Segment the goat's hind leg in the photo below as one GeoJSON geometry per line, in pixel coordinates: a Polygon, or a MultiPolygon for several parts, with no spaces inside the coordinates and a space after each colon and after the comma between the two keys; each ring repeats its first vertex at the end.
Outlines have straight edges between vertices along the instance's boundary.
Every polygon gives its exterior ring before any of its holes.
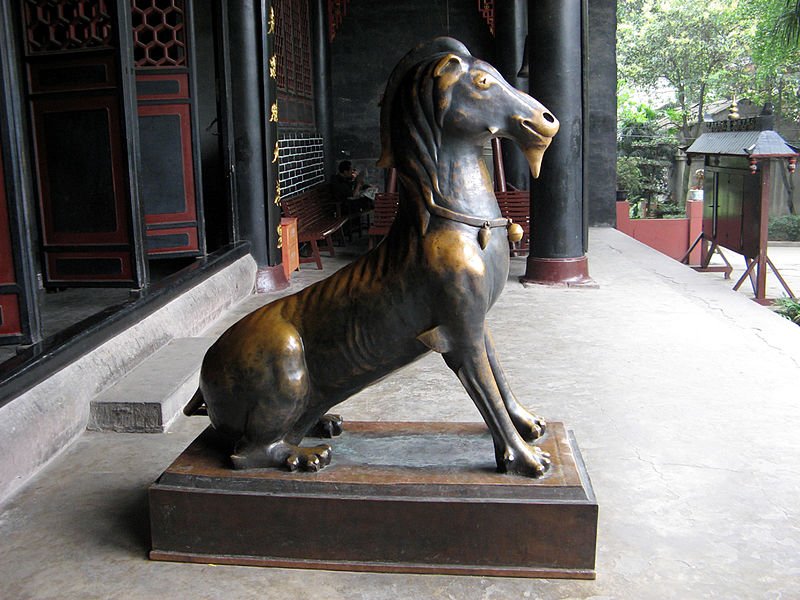
{"type": "Polygon", "coordinates": [[[267,368],[248,365],[250,377],[246,392],[250,399],[243,433],[231,458],[236,469],[244,469],[278,467],[292,470],[317,471],[331,462],[331,447],[326,444],[310,447],[299,447],[300,438],[293,435],[298,423],[306,417],[309,403],[309,378],[301,339],[293,328],[273,326],[273,334],[254,355],[271,357],[273,363],[267,368]],[[252,377],[255,372],[261,377],[252,377]]]}
{"type": "Polygon", "coordinates": [[[515,427],[525,441],[531,442],[544,435],[546,428],[546,420],[526,410],[517,400],[510,386],[497,356],[493,340],[488,328],[485,328],[485,343],[487,355],[493,375],[504,404],[515,427]]]}
{"type": "Polygon", "coordinates": [[[276,402],[273,395],[270,403],[264,402],[255,407],[249,414],[247,431],[237,444],[235,452],[231,457],[235,469],[271,468],[285,468],[291,471],[317,471],[328,465],[331,459],[331,447],[327,444],[308,447],[299,446],[300,437],[293,435],[296,422],[302,418],[306,402],[298,402],[290,408],[288,402],[282,407],[275,407],[280,401],[276,402]]]}

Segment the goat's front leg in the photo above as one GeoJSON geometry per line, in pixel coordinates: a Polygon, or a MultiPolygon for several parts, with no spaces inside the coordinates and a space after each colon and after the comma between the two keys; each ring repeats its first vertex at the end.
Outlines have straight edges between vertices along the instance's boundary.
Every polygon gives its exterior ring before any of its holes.
{"type": "Polygon", "coordinates": [[[493,340],[488,328],[486,326],[484,336],[486,351],[493,375],[503,401],[511,419],[520,435],[527,441],[531,442],[541,437],[546,429],[546,420],[526,410],[517,400],[508,382],[497,356],[493,340]]]}
{"type": "Polygon", "coordinates": [[[499,472],[508,472],[535,477],[541,477],[550,465],[549,454],[537,447],[527,444],[520,435],[506,408],[504,401],[499,389],[488,357],[484,337],[481,337],[468,344],[456,344],[443,356],[448,365],[456,374],[477,407],[490,430],[494,443],[497,467],[499,472]]]}

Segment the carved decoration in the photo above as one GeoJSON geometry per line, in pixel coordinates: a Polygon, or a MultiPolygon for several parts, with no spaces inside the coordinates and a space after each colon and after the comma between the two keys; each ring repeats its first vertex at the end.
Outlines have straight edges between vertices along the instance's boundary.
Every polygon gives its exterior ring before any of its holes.
{"type": "Polygon", "coordinates": [[[347,11],[348,0],[328,0],[328,11],[329,33],[329,40],[331,43],[335,39],[336,33],[342,23],[347,11]]]}
{"type": "Polygon", "coordinates": [[[26,36],[26,49],[29,54],[45,52],[94,48],[111,47],[113,30],[112,14],[107,0],[24,0],[22,7],[26,36]]]}
{"type": "Polygon", "coordinates": [[[478,9],[482,17],[486,22],[489,27],[491,34],[495,35],[494,24],[494,0],[478,0],[478,9]]]}
{"type": "Polygon", "coordinates": [[[275,16],[275,41],[274,56],[277,62],[270,61],[270,76],[276,78],[282,125],[314,126],[312,68],[309,11],[308,1],[286,0],[274,0],[275,16]]]}
{"type": "Polygon", "coordinates": [[[181,67],[186,65],[186,40],[184,0],[133,0],[131,6],[134,43],[134,61],[137,68],[181,67]]]}

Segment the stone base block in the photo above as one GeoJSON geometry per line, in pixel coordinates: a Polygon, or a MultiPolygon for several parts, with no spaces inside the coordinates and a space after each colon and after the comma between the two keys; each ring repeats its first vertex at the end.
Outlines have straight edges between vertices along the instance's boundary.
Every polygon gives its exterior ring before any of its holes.
{"type": "Polygon", "coordinates": [[[573,435],[560,423],[551,423],[540,447],[551,453],[553,464],[545,478],[537,479],[495,473],[492,439],[483,424],[349,422],[342,436],[334,439],[332,464],[317,473],[292,473],[276,470],[232,471],[228,452],[210,428],[198,437],[149,489],[152,543],[151,558],[157,560],[366,571],[594,579],[598,505],[573,435]]]}

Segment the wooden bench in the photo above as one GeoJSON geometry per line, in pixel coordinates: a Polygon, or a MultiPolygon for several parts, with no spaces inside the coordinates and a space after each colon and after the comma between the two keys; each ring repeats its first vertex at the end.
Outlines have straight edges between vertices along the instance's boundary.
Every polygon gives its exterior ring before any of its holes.
{"type": "Polygon", "coordinates": [[[396,192],[382,192],[375,195],[371,224],[368,230],[369,242],[369,247],[373,248],[381,239],[387,235],[396,216],[399,200],[399,194],[396,192]]]}
{"type": "Polygon", "coordinates": [[[295,196],[281,200],[281,205],[284,216],[297,218],[298,236],[298,243],[309,243],[311,248],[311,256],[307,257],[300,256],[300,263],[314,262],[318,269],[323,269],[319,249],[318,242],[324,241],[329,256],[335,257],[332,235],[343,228],[349,218],[336,215],[336,209],[331,197],[329,187],[325,185],[321,185],[295,196]]]}
{"type": "Polygon", "coordinates": [[[511,219],[515,223],[521,226],[523,230],[523,236],[520,242],[514,243],[509,242],[511,256],[527,253],[529,249],[530,237],[530,196],[528,191],[520,190],[512,191],[494,191],[503,217],[511,219]]]}
{"type": "MultiPolygon", "coordinates": [[[[495,194],[503,217],[508,218],[522,227],[523,231],[523,236],[520,242],[514,243],[509,242],[510,254],[514,256],[527,253],[529,249],[530,231],[530,197],[527,191],[514,190],[504,192],[496,191],[495,194]]],[[[379,240],[387,235],[396,215],[398,207],[398,195],[395,191],[376,194],[372,219],[372,223],[368,231],[370,248],[374,247],[379,240]]]]}

